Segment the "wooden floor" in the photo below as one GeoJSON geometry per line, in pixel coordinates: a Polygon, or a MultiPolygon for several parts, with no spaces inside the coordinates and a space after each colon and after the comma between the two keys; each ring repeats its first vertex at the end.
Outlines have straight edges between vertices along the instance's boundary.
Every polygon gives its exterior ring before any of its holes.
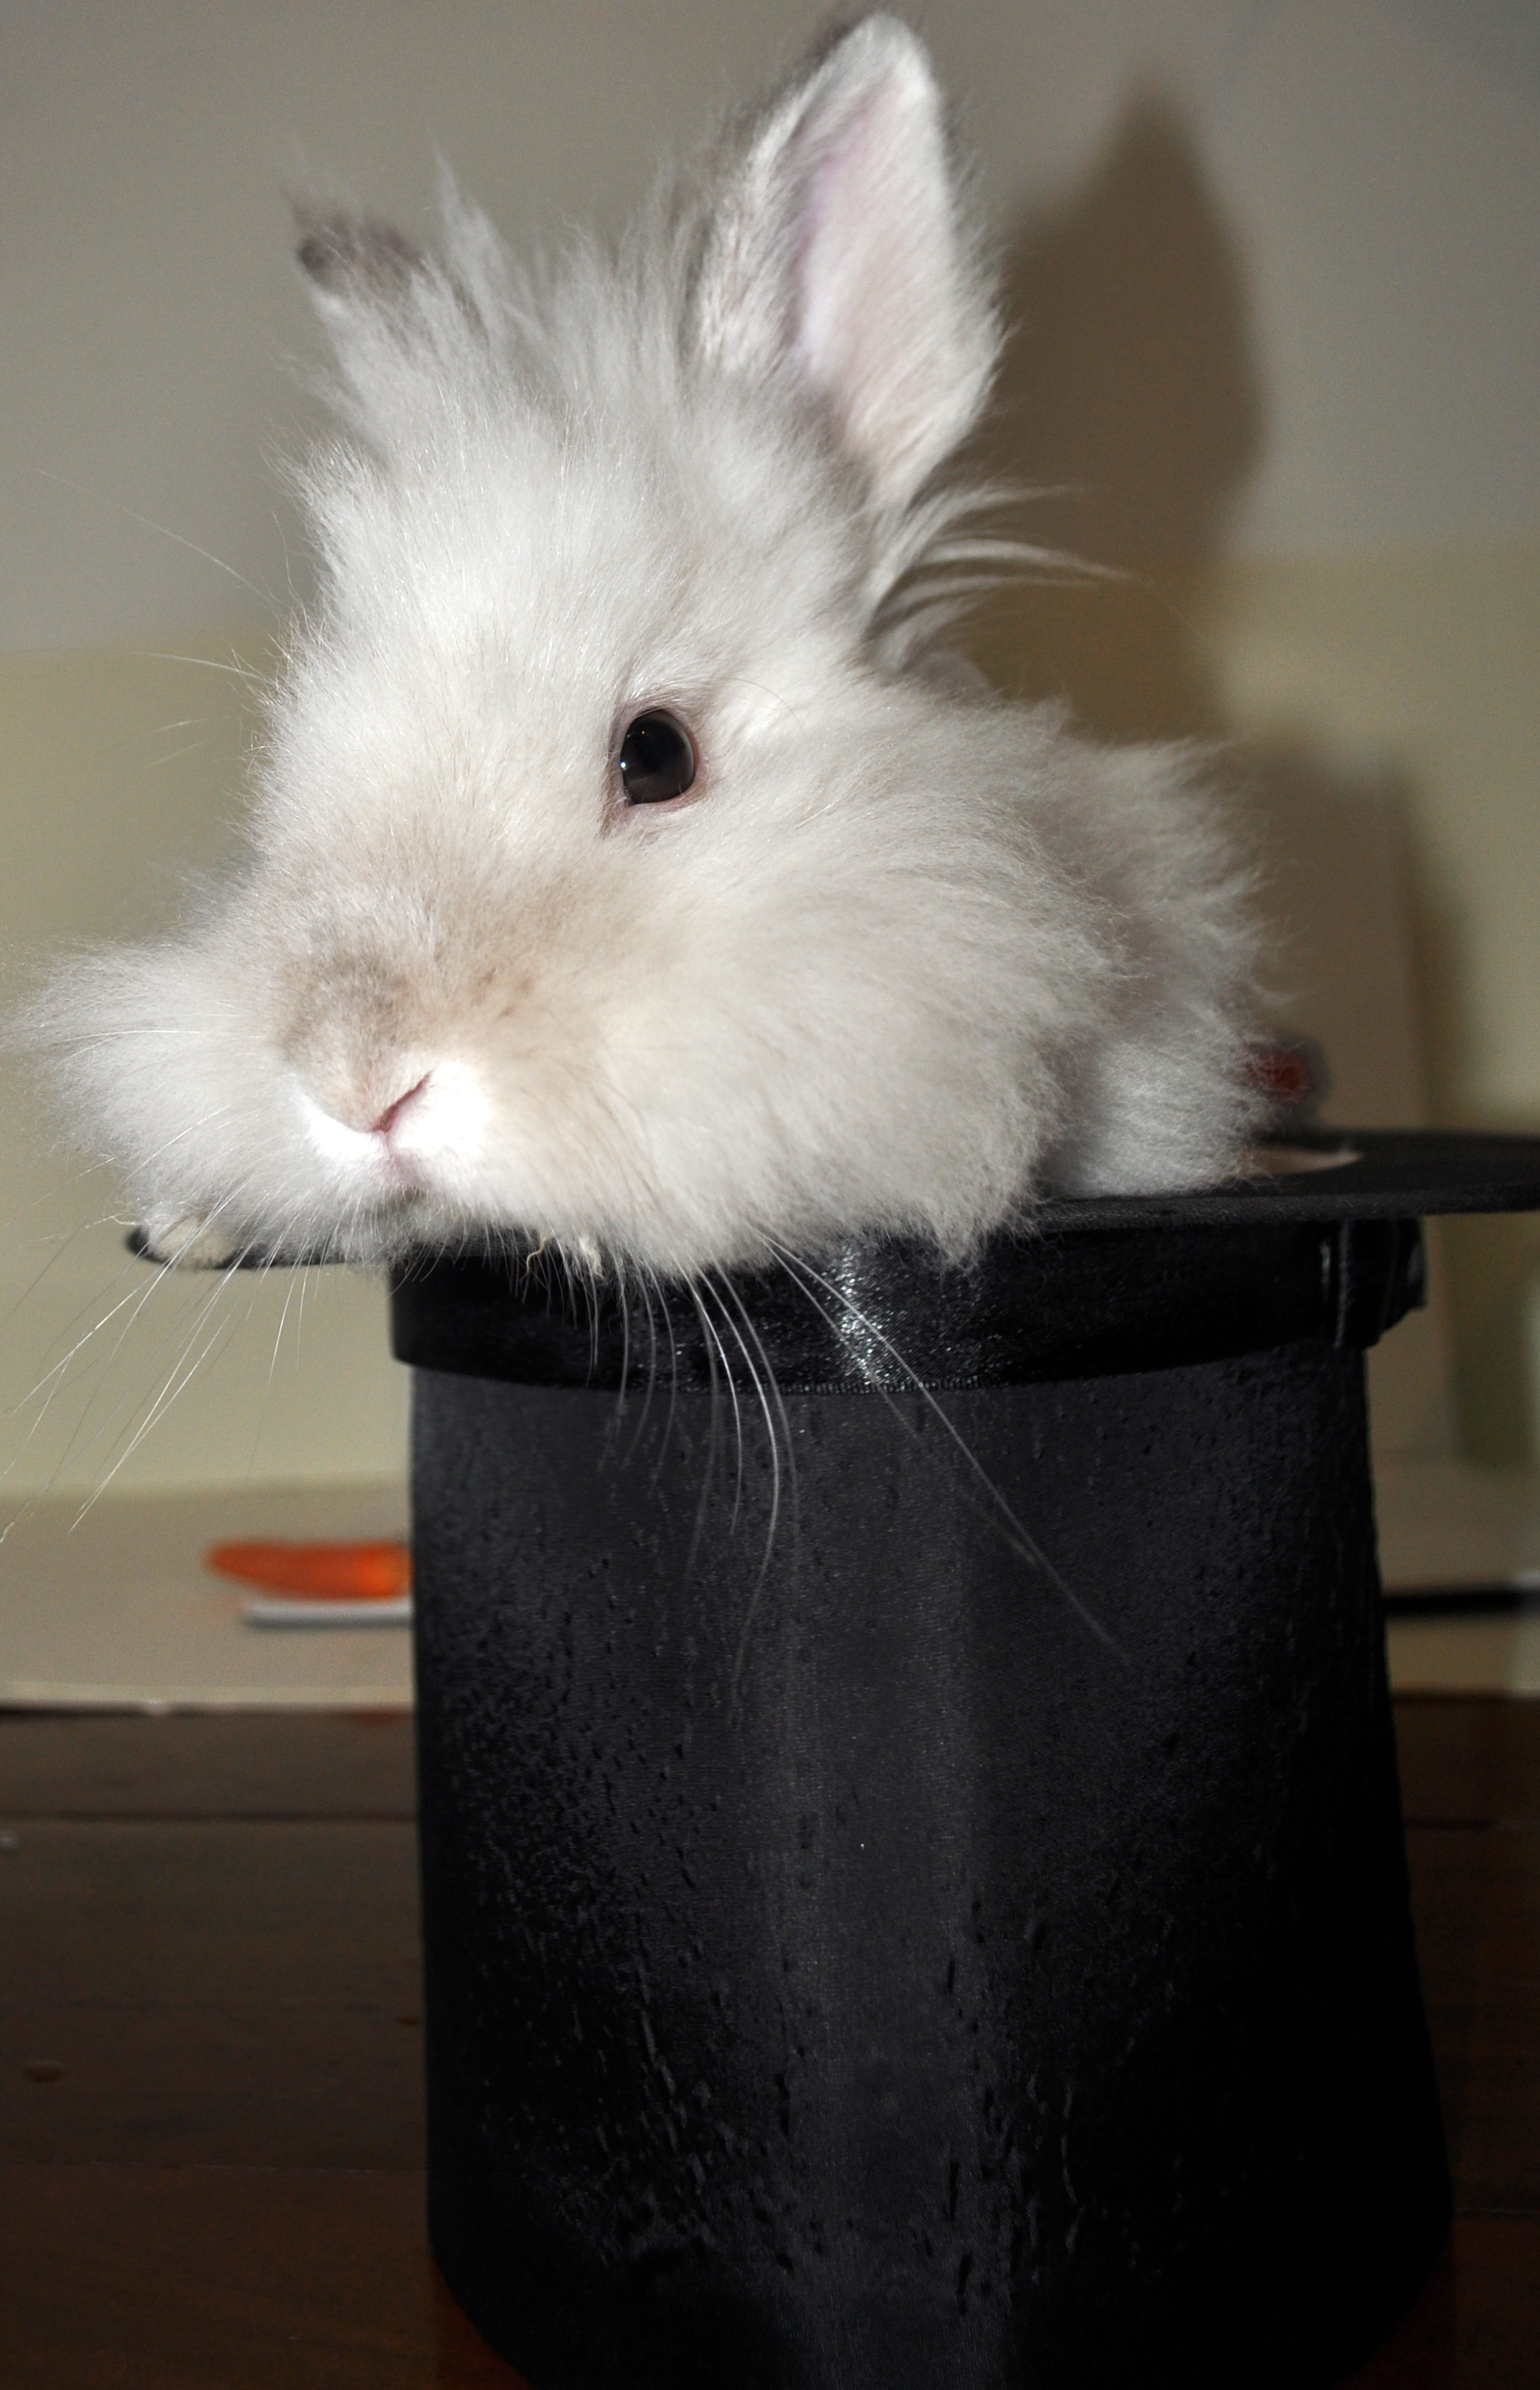
{"type": "MultiPolygon", "coordinates": [[[[67,1717],[0,1713],[0,2384],[8,2390],[417,2390],[425,2385],[516,2385],[518,2377],[486,2350],[437,2282],[425,2246],[409,1720],[400,1716],[67,1717]]],[[[1418,1925],[1457,2184],[1458,2224],[1438,2275],[1391,2345],[1354,2379],[1354,2390],[1521,2390],[1540,2385],[1540,1703],[1424,1699],[1397,1705],[1418,1925]]]]}

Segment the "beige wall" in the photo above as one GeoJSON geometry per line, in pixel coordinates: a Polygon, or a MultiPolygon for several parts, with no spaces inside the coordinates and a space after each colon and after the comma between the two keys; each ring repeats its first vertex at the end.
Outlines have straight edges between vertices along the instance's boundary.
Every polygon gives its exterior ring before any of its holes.
{"type": "MultiPolygon", "coordinates": [[[[978,152],[1018,324],[994,447],[1012,473],[1072,490],[1035,509],[1039,534],[1135,573],[1128,583],[1015,598],[979,626],[978,651],[1008,685],[1066,691],[1100,728],[1254,739],[1324,805],[1372,781],[1400,810],[1415,925],[1413,1009],[1425,1022],[1428,1101],[1438,1118],[1540,1125],[1540,799],[1534,662],[1540,638],[1540,15],[1508,0],[952,0],[919,12],[978,152]]],[[[516,238],[579,215],[614,223],[670,145],[775,66],[823,11],[729,0],[15,0],[1,8],[0,539],[1,904],[13,973],[43,942],[131,928],[174,904],[176,867],[214,857],[239,794],[240,680],[164,657],[254,658],[304,568],[270,461],[313,418],[286,357],[309,351],[278,186],[317,165],[421,230],[438,148],[516,238]]],[[[97,1483],[185,1344],[230,1316],[232,1348],[123,1462],[122,1483],[199,1484],[239,1478],[391,1474],[403,1456],[402,1375],[385,1363],[379,1291],[333,1278],[299,1294],[242,1280],[199,1330],[186,1291],[157,1290],[102,1383],[96,1359],[126,1313],[70,1364],[75,1378],[29,1443],[16,1417],[0,1436],[13,1485],[97,1483]]],[[[45,1152],[16,1107],[0,1173],[8,1233],[0,1381],[14,1402],[126,1288],[108,1191],[45,1152]]],[[[1464,1438],[1478,1454],[1512,1458],[1532,1438],[1528,1316],[1540,1244],[1524,1222],[1460,1230],[1446,1271],[1464,1438]]],[[[1392,1086],[1373,1035],[1342,1073],[1365,1101],[1392,1086]]],[[[1443,1434],[1421,1394],[1398,1413],[1443,1434]]]]}
{"type": "MultiPolygon", "coordinates": [[[[1333,758],[1382,757],[1403,795],[1408,838],[1413,932],[1431,1117],[1449,1124],[1540,1131],[1540,539],[1521,543],[1381,552],[1303,561],[1232,560],[1213,577],[1203,623],[1226,713],[1240,731],[1333,758]]],[[[1471,1457],[1495,1462],[1534,1460],[1540,1404],[1535,1327],[1540,1272],[1540,1217],[1451,1223],[1443,1240],[1463,1445],[1471,1457]]]]}

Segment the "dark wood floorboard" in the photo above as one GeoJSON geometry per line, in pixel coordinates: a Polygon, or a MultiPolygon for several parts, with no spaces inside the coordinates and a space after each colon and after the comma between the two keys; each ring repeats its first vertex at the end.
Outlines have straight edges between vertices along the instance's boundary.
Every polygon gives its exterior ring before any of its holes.
{"type": "Polygon", "coordinates": [[[140,2012],[105,2004],[0,2002],[0,2149],[8,2156],[42,2163],[419,2169],[424,2163],[420,2033],[416,2020],[355,2005],[283,2007],[265,2000],[214,2007],[167,2000],[140,2012]]]}
{"type": "Polygon", "coordinates": [[[379,1817],[413,1820],[416,1813],[412,1718],[408,1713],[289,1714],[270,1712],[175,1713],[161,1716],[0,1711],[0,1810],[11,1820],[31,1816],[60,1818],[379,1817]]]}
{"type": "Polygon", "coordinates": [[[1495,1825],[1483,1828],[1408,1827],[1407,1838],[1419,1960],[1436,2058],[1458,2206],[1463,2214],[1540,2213],[1540,1826],[1495,1825]]]}
{"type": "Polygon", "coordinates": [[[376,2005],[397,2011],[417,2006],[415,1836],[409,1823],[341,1819],[253,1821],[24,1820],[13,1828],[16,1845],[4,1853],[3,1897],[9,1921],[3,1985],[11,1997],[122,2004],[251,2002],[376,2005]]]}
{"type": "Polygon", "coordinates": [[[1540,2217],[1457,2217],[1449,2243],[1419,2301],[1386,2345],[1353,2375],[1341,2390],[1534,2390],[1540,2382],[1540,2217]]]}
{"type": "Polygon", "coordinates": [[[0,2168],[6,2256],[0,2277],[0,2379],[8,2390],[325,2390],[520,2389],[520,2377],[493,2355],[456,2308],[426,2255],[421,2172],[90,2165],[0,2168]]]}
{"type": "MultiPolygon", "coordinates": [[[[518,2385],[459,2315],[428,2260],[423,2225],[420,2026],[408,1720],[247,1715],[156,1718],[0,1715],[0,2383],[4,2390],[322,2390],[518,2385]]],[[[1457,2233],[1421,2302],[1351,2390],[1540,2390],[1540,1703],[1412,1700],[1397,1705],[1414,1906],[1457,2183],[1457,2233]]]]}
{"type": "Polygon", "coordinates": [[[1396,1701],[1396,1728],[1405,1815],[1410,1824],[1521,1822],[1540,1823],[1540,1702],[1492,1697],[1405,1696],[1396,1701]]]}
{"type": "Polygon", "coordinates": [[[424,2163],[413,1829],[398,1821],[20,1820],[3,1863],[4,1966],[0,1968],[0,2150],[17,2157],[112,2163],[414,2167],[424,2163]]]}

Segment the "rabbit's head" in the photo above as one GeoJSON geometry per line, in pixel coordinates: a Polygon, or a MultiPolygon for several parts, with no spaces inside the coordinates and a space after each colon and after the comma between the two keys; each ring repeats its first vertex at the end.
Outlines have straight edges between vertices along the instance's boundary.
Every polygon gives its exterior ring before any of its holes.
{"type": "Polygon", "coordinates": [[[943,689],[915,664],[941,600],[928,570],[967,554],[966,498],[933,480],[982,406],[997,343],[991,296],[959,207],[936,88],[921,45],[896,20],[875,17],[831,41],[611,255],[582,243],[538,271],[517,272],[484,220],[450,198],[440,255],[345,212],[303,212],[300,258],[335,345],[341,433],[303,475],[323,564],[322,594],[271,697],[245,867],[183,933],[73,969],[51,999],[78,1105],[126,1174],[156,1244],[388,1255],[409,1245],[515,1232],[679,1272],[875,1226],[927,1231],[956,1251],[1019,1202],[1066,1126],[1066,1055],[1084,1045],[1114,965],[1084,876],[1055,863],[1041,829],[1074,772],[1055,726],[943,689]]]}

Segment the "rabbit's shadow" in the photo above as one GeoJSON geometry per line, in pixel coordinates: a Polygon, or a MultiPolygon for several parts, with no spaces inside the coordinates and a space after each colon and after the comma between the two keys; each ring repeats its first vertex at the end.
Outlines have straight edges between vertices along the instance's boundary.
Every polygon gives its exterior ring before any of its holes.
{"type": "Polygon", "coordinates": [[[1005,248],[1003,301],[1009,338],[994,409],[975,455],[984,470],[1038,495],[1023,511],[1024,536],[1130,577],[1001,593],[982,610],[968,639],[971,653],[996,683],[1022,695],[1064,694],[1087,726],[1111,736],[1215,733],[1225,726],[1185,619],[1187,600],[1215,554],[1232,508],[1262,450],[1264,414],[1240,257],[1184,124],[1166,104],[1146,97],[1133,100],[1092,173],[1059,206],[1020,222],[1005,248]]]}
{"type": "MultiPolygon", "coordinates": [[[[1197,623],[1220,620],[1226,593],[1217,579],[1234,511],[1265,449],[1264,370],[1251,320],[1246,259],[1209,182],[1194,136],[1167,103],[1136,96],[1085,178],[1053,209],[1024,218],[1005,246],[1003,300],[1009,337],[995,409],[973,455],[984,472],[1040,495],[1022,509],[1022,536],[1106,568],[1112,577],[1001,589],[980,610],[964,642],[991,681],[1016,695],[1063,698],[1088,730],[1113,739],[1196,736],[1225,748],[1234,736],[1197,623]]],[[[1418,1118],[1469,1123],[1473,1037],[1466,927],[1418,831],[1417,794],[1394,755],[1385,756],[1378,792],[1344,768],[1327,744],[1301,737],[1216,765],[1239,796],[1241,828],[1262,867],[1262,907],[1269,924],[1269,984],[1291,994],[1284,1015],[1323,1044],[1338,1085],[1328,1116],[1371,1125],[1418,1118]],[[1401,843],[1400,888],[1386,883],[1384,840],[1401,843]]],[[[1537,1265],[1534,1223],[1520,1217],[1446,1224],[1435,1303],[1446,1324],[1409,1323],[1392,1344],[1376,1399],[1382,1423],[1435,1413],[1440,1381],[1454,1378],[1464,1438],[1488,1461],[1527,1460],[1534,1449],[1524,1291],[1537,1265]]]]}

